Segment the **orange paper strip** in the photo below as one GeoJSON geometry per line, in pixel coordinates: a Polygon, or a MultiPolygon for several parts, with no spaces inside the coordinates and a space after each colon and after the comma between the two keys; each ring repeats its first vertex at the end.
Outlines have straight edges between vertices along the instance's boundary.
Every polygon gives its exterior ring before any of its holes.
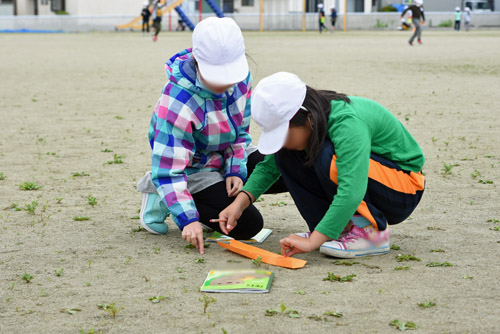
{"type": "Polygon", "coordinates": [[[304,267],[307,261],[291,257],[286,257],[261,249],[257,247],[240,242],[236,240],[231,240],[228,242],[222,242],[218,241],[219,246],[246,257],[253,259],[255,259],[260,256],[262,258],[262,262],[273,265],[287,268],[296,269],[304,267]]]}

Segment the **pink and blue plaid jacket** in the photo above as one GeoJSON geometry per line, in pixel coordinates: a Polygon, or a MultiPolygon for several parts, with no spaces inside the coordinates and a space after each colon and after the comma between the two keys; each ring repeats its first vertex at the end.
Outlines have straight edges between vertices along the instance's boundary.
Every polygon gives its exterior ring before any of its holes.
{"type": "Polygon", "coordinates": [[[152,179],[160,197],[168,207],[176,224],[182,229],[190,223],[199,220],[199,215],[192,197],[187,188],[187,176],[202,171],[222,171],[226,177],[238,175],[244,182],[247,177],[246,165],[247,161],[246,148],[252,140],[249,134],[250,116],[250,103],[252,79],[250,73],[245,80],[235,85],[224,94],[216,95],[206,89],[197,78],[196,70],[190,49],[186,49],[172,57],[166,64],[168,81],[154,110],[149,130],[149,138],[152,149],[152,179]]]}

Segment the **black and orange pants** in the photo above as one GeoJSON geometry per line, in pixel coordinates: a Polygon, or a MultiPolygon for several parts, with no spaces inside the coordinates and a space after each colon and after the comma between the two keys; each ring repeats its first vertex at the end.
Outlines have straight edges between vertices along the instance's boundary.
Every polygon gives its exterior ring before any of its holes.
{"type": "MultiPolygon", "coordinates": [[[[363,200],[353,214],[361,215],[367,219],[380,231],[386,230],[388,224],[392,225],[400,223],[410,216],[420,201],[425,187],[425,178],[422,174],[403,170],[394,162],[372,153],[369,162],[369,170],[367,190],[363,200]]],[[[275,156],[278,168],[287,187],[300,213],[308,225],[309,229],[313,231],[327,211],[337,192],[337,179],[336,156],[334,148],[330,141],[326,141],[313,166],[305,166],[306,152],[281,149],[275,156]]]]}

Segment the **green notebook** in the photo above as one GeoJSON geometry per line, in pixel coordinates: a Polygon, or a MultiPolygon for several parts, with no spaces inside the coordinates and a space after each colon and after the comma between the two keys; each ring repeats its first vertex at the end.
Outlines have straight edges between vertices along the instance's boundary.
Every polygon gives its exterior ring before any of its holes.
{"type": "MultiPolygon", "coordinates": [[[[260,232],[250,239],[248,240],[238,240],[244,243],[250,244],[257,243],[259,244],[263,242],[272,232],[272,230],[263,228],[260,232]]],[[[226,241],[234,239],[230,237],[222,234],[216,231],[214,231],[214,233],[210,236],[206,238],[206,242],[209,242],[226,241]]]]}
{"type": "Polygon", "coordinates": [[[244,293],[268,293],[274,276],[272,272],[264,270],[252,269],[242,269],[240,270],[214,270],[210,271],[200,290],[202,292],[221,292],[244,293]]]}

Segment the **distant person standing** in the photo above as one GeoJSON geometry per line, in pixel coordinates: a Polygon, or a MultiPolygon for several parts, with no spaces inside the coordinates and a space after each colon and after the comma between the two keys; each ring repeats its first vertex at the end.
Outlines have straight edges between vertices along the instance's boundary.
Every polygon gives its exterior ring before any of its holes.
{"type": "Polygon", "coordinates": [[[153,41],[156,42],[158,38],[158,35],[161,30],[162,13],[162,9],[161,9],[163,6],[159,0],[155,0],[154,4],[153,5],[153,9],[152,16],[154,32],[153,41]]]}
{"type": "Polygon", "coordinates": [[[319,3],[321,4],[318,4],[319,16],[319,32],[321,33],[324,31],[322,30],[328,31],[328,30],[325,25],[326,19],[325,13],[323,9],[323,4],[319,3]]]}
{"type": "Polygon", "coordinates": [[[335,26],[337,17],[337,13],[335,7],[331,7],[331,18],[332,32],[336,31],[335,30],[335,26]]]}
{"type": "Polygon", "coordinates": [[[469,31],[470,27],[471,16],[470,9],[471,8],[467,7],[466,6],[465,11],[463,16],[464,20],[464,26],[466,31],[469,31]]]}
{"type": "Polygon", "coordinates": [[[461,12],[459,7],[456,7],[455,10],[455,21],[454,30],[459,31],[460,31],[461,16],[461,12]]]}
{"type": "Polygon", "coordinates": [[[150,31],[149,22],[151,14],[150,10],[149,9],[149,2],[147,1],[145,2],[144,3],[143,8],[141,13],[142,19],[142,30],[143,36],[146,32],[149,33],[150,31]]]}
{"type": "Polygon", "coordinates": [[[182,19],[178,19],[178,24],[176,28],[176,31],[185,31],[185,27],[184,22],[182,19]]]}
{"type": "Polygon", "coordinates": [[[418,42],[418,43],[422,45],[421,36],[421,27],[425,22],[425,18],[423,6],[423,0],[415,0],[413,4],[404,10],[401,15],[401,19],[403,18],[407,11],[411,11],[412,21],[413,25],[415,26],[415,30],[408,42],[410,46],[413,46],[413,42],[416,37],[418,42]]]}

